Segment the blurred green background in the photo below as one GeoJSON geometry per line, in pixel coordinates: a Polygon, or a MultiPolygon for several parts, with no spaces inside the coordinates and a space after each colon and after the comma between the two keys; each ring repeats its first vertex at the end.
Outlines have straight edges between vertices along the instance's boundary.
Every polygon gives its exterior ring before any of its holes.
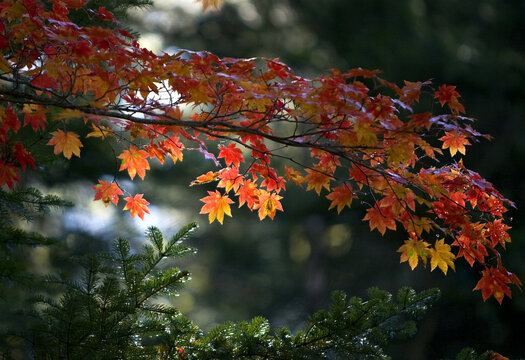
{"type": "MultiPolygon", "coordinates": [[[[193,274],[186,291],[171,301],[205,330],[225,320],[245,320],[257,315],[266,316],[274,326],[287,325],[293,330],[312,312],[326,305],[332,290],[339,289],[361,297],[367,288],[374,286],[393,292],[407,284],[418,290],[437,286],[443,291],[441,300],[422,321],[417,336],[389,349],[394,359],[429,359],[452,358],[461,348],[469,346],[481,351],[492,349],[512,358],[525,356],[523,337],[525,331],[525,295],[513,287],[513,300],[505,299],[501,306],[493,299],[483,303],[480,292],[471,292],[478,279],[478,269],[471,269],[464,261],[458,261],[456,271],[446,275],[419,267],[413,272],[406,264],[400,264],[397,252],[404,234],[370,232],[359,204],[339,214],[327,210],[330,201],[288,183],[284,201],[285,213],[277,214],[275,220],[259,222],[256,214],[234,209],[233,219],[227,218],[224,225],[207,224],[207,216],[198,215],[207,186],[188,188],[189,181],[214,166],[196,153],[186,152],[183,164],[153,168],[146,181],[126,182],[124,172],[118,175],[127,190],[147,192],[153,214],[143,222],[92,200],[93,192],[89,187],[106,174],[111,181],[116,167],[110,148],[96,140],[86,139],[81,159],[75,159],[53,173],[44,173],[37,184],[76,203],[73,209],[65,211],[62,218],[37,222],[33,226],[55,236],[65,236],[67,251],[40,250],[32,257],[40,272],[52,268],[68,269],[73,266],[71,255],[103,248],[116,237],[122,235],[134,238],[138,246],[145,227],[153,224],[169,234],[188,222],[196,219],[201,227],[192,243],[200,252],[184,264],[193,274]]],[[[204,12],[191,0],[158,0],[153,8],[130,12],[129,24],[142,35],[142,44],[156,51],[174,51],[178,48],[210,51],[220,56],[237,57],[278,57],[303,76],[316,76],[332,68],[346,69],[356,67],[382,70],[384,79],[396,82],[433,80],[435,84],[456,85],[468,115],[477,118],[476,128],[495,137],[493,142],[484,141],[469,148],[464,163],[492,182],[507,197],[516,202],[518,209],[510,212],[512,242],[503,256],[508,268],[524,280],[525,226],[522,208],[525,203],[525,183],[522,176],[525,163],[525,21],[525,2],[521,0],[368,0],[233,0],[225,3],[221,11],[204,12]]]]}

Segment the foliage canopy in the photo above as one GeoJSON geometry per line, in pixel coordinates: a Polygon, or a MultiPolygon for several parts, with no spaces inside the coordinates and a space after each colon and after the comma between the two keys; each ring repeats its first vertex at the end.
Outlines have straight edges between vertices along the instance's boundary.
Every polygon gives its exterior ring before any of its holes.
{"type": "MultiPolygon", "coordinates": [[[[137,176],[144,179],[154,159],[160,163],[182,161],[185,151],[198,151],[209,161],[212,169],[197,177],[190,185],[215,182],[217,189],[201,199],[204,204],[200,212],[222,223],[225,216],[232,216],[231,205],[235,203],[257,213],[262,220],[284,210],[280,201],[288,182],[325,195],[339,213],[357,199],[368,206],[363,220],[383,235],[389,230],[403,229],[408,237],[398,250],[412,268],[430,261],[431,270],[455,268],[455,259],[464,258],[472,267],[476,263],[482,265],[481,278],[474,289],[481,290],[484,301],[493,295],[500,304],[505,296],[511,297],[510,284],[521,285],[520,280],[503,266],[499,252],[511,239],[503,215],[513,204],[477,173],[464,167],[461,157],[469,144],[490,136],[478,133],[472,126],[454,86],[441,85],[435,90],[430,81],[406,82],[400,87],[381,78],[378,70],[352,69],[345,72],[333,70],[327,75],[312,79],[299,76],[277,59],[221,59],[211,53],[182,50],[176,54],[157,54],[140,47],[134,36],[120,27],[114,15],[104,7],[89,8],[84,0],[52,1],[48,4],[34,0],[7,0],[0,3],[0,51],[0,140],[2,147],[0,162],[0,185],[13,189],[23,171],[38,164],[36,145],[46,144],[53,147],[53,153],[69,159],[81,156],[82,137],[96,137],[110,144],[121,163],[112,182],[99,180],[94,187],[96,200],[118,205],[121,196],[125,196],[123,209],[142,219],[150,212],[144,194],[131,194],[119,182],[119,171],[126,172],[131,180],[137,176]],[[100,22],[103,26],[83,26],[71,21],[69,15],[74,11],[100,22]],[[309,153],[306,159],[289,155],[291,147],[309,153]],[[283,159],[290,166],[278,167],[283,159]],[[33,132],[32,141],[24,140],[33,132]]],[[[204,7],[216,6],[218,2],[203,1],[204,7]]]]}

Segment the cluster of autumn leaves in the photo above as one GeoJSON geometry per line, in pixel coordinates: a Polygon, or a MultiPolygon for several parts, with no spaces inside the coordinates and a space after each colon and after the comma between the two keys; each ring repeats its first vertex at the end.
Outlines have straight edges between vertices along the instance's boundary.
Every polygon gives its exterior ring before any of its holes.
{"type": "MultiPolygon", "coordinates": [[[[454,86],[442,85],[435,91],[429,82],[406,82],[401,87],[381,79],[376,70],[353,69],[346,72],[335,71],[314,80],[294,75],[290,68],[275,59],[221,59],[209,53],[184,51],[174,55],[158,55],[140,47],[133,36],[123,30],[98,27],[80,27],[68,20],[71,8],[116,24],[115,18],[103,8],[87,10],[84,0],[52,0],[50,10],[41,2],[34,0],[5,0],[0,3],[0,141],[0,185],[12,188],[28,165],[34,168],[35,162],[21,134],[30,131],[41,134],[57,155],[80,157],[82,143],[77,132],[70,130],[70,123],[84,124],[89,129],[85,136],[100,138],[119,151],[120,171],[126,171],[132,181],[137,174],[143,180],[153,158],[162,164],[170,157],[173,162],[182,161],[188,142],[216,167],[199,176],[190,185],[214,183],[217,188],[202,199],[201,214],[208,214],[210,223],[216,220],[222,224],[225,216],[232,216],[231,205],[235,203],[257,213],[261,221],[283,210],[281,193],[289,182],[324,195],[339,213],[356,198],[369,205],[363,220],[381,233],[402,227],[409,237],[399,249],[402,262],[407,261],[412,269],[429,261],[431,270],[439,267],[445,274],[461,256],[472,266],[476,263],[483,265],[482,278],[474,289],[481,289],[484,300],[493,295],[500,303],[505,295],[511,297],[509,284],[521,285],[519,279],[502,266],[498,249],[510,241],[503,215],[510,203],[492,185],[458,161],[439,168],[437,160],[446,158],[442,150],[448,149],[452,157],[465,153],[470,141],[483,136],[472,128],[454,86]],[[441,114],[415,111],[422,94],[439,101],[441,114]],[[293,148],[309,154],[309,158],[301,160],[287,152],[293,148]],[[432,235],[439,235],[434,244],[424,241],[432,235]],[[278,169],[283,161],[293,165],[278,169]],[[215,144],[218,152],[208,149],[215,144]]],[[[126,192],[124,209],[143,220],[149,205],[143,194],[128,194],[115,177],[111,182],[99,180],[94,187],[96,199],[115,206],[126,192]]]]}

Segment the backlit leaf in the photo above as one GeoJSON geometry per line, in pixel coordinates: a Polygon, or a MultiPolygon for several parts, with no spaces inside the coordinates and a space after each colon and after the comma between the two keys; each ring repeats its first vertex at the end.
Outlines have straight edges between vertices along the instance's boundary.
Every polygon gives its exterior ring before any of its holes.
{"type": "Polygon", "coordinates": [[[99,180],[99,184],[91,187],[97,191],[94,196],[94,200],[102,200],[106,208],[111,202],[117,206],[119,200],[119,196],[123,196],[123,192],[117,184],[113,182],[109,183],[105,181],[99,180]]]}
{"type": "Polygon", "coordinates": [[[455,130],[450,132],[445,132],[445,136],[441,137],[439,140],[443,141],[442,149],[446,149],[449,148],[451,156],[455,156],[456,152],[460,152],[461,154],[465,155],[466,152],[465,145],[470,145],[470,143],[466,137],[455,130]]]}
{"type": "Polygon", "coordinates": [[[206,204],[201,208],[200,214],[209,214],[209,222],[212,223],[216,218],[222,225],[225,214],[231,217],[231,210],[230,205],[234,202],[226,195],[223,196],[219,191],[211,192],[213,191],[208,191],[209,196],[199,199],[206,204]]]}
{"type": "Polygon", "coordinates": [[[413,271],[415,269],[420,261],[423,263],[423,266],[427,266],[426,265],[429,249],[430,244],[424,241],[415,238],[411,238],[404,241],[404,244],[396,251],[401,253],[400,258],[401,263],[408,261],[410,267],[413,271]]]}
{"type": "Polygon", "coordinates": [[[133,197],[127,197],[123,199],[127,202],[123,210],[130,210],[130,213],[133,218],[138,215],[140,219],[144,220],[144,213],[150,214],[149,210],[147,206],[150,203],[143,198],[143,194],[137,194],[133,197]]]}
{"type": "Polygon", "coordinates": [[[340,213],[345,206],[350,208],[352,200],[356,197],[353,192],[349,186],[345,185],[334,188],[326,197],[326,198],[332,201],[330,205],[329,210],[337,206],[338,213],[340,213]]]}
{"type": "Polygon", "coordinates": [[[444,243],[444,239],[435,241],[434,248],[429,249],[429,253],[431,260],[431,272],[438,266],[443,272],[446,276],[448,267],[449,267],[455,270],[454,259],[457,257],[450,251],[451,249],[450,245],[444,243]]]}
{"type": "Polygon", "coordinates": [[[82,143],[80,142],[79,137],[76,133],[72,132],[65,132],[61,130],[58,130],[51,133],[52,137],[46,145],[54,145],[54,154],[58,154],[62,153],[67,159],[71,159],[73,154],[80,158],[80,147],[83,147],[82,143]]]}
{"type": "Polygon", "coordinates": [[[377,206],[367,209],[367,213],[363,219],[363,221],[369,220],[369,225],[371,230],[377,229],[383,236],[387,228],[392,230],[396,230],[396,224],[394,219],[390,217],[386,217],[382,211],[383,210],[379,210],[377,206]]]}
{"type": "Polygon", "coordinates": [[[130,145],[129,150],[124,150],[121,155],[117,157],[122,160],[121,165],[118,171],[128,170],[128,174],[132,180],[137,173],[141,179],[144,179],[145,171],[150,169],[149,162],[148,164],[147,158],[149,154],[143,150],[139,150],[135,145],[130,145]]]}

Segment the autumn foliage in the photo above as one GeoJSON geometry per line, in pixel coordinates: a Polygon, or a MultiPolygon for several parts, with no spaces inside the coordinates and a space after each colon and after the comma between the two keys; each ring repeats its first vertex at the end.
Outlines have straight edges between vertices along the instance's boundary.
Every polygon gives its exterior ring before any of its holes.
{"type": "MultiPolygon", "coordinates": [[[[284,211],[281,202],[285,187],[293,183],[328,199],[328,207],[340,213],[356,199],[368,206],[363,220],[383,235],[389,230],[403,230],[408,238],[398,250],[412,269],[421,264],[447,272],[460,257],[481,270],[481,279],[476,286],[485,300],[493,295],[500,304],[505,296],[511,297],[510,284],[521,285],[520,280],[503,266],[499,252],[510,240],[504,214],[513,204],[477,173],[465,167],[461,158],[469,145],[487,137],[474,130],[454,86],[441,85],[435,90],[429,81],[393,84],[381,78],[377,70],[352,69],[344,72],[335,70],[324,76],[307,80],[276,59],[222,59],[210,53],[183,50],[176,54],[155,54],[141,47],[133,36],[118,27],[80,27],[68,19],[69,11],[79,11],[118,26],[117,21],[105,8],[89,9],[85,0],[52,0],[50,7],[37,0],[5,0],[0,3],[0,185],[12,188],[27,167],[35,167],[32,145],[25,143],[21,134],[29,131],[40,134],[53,151],[69,159],[82,156],[82,138],[94,137],[111,144],[120,163],[118,170],[131,179],[145,179],[151,162],[183,161],[184,151],[199,151],[211,166],[189,185],[215,183],[216,189],[203,196],[201,214],[208,214],[209,220],[223,223],[225,215],[232,216],[231,205],[249,208],[262,220],[284,211]],[[289,155],[291,147],[306,152],[310,159],[289,155]],[[83,130],[72,131],[72,124],[83,125],[83,130]]],[[[119,206],[142,219],[150,212],[144,194],[130,194],[115,177],[111,183],[100,180],[93,186],[95,199],[119,206]]],[[[203,1],[204,6],[215,6],[219,1],[203,1]]]]}

